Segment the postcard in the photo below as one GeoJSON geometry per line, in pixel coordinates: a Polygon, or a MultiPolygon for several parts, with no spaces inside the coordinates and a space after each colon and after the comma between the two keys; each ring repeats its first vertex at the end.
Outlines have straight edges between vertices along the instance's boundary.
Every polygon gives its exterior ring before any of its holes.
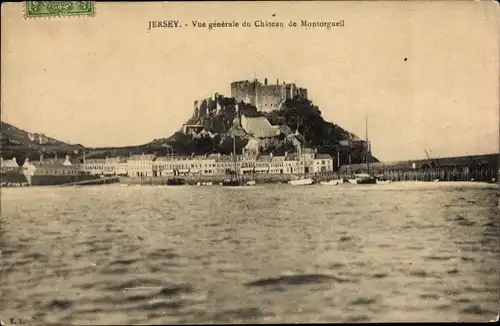
{"type": "Polygon", "coordinates": [[[1,4],[1,111],[0,320],[3,325],[84,324],[88,325],[246,323],[378,322],[450,322],[491,321],[498,320],[499,156],[499,3],[491,1],[344,1],[170,2],[28,1],[1,4]]]}

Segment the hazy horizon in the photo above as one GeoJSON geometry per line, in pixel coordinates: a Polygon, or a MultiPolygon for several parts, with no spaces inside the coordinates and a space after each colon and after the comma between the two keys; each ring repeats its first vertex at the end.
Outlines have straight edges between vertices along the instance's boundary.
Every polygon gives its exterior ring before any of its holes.
{"type": "Polygon", "coordinates": [[[23,3],[3,3],[2,11],[2,120],[26,131],[40,133],[59,140],[89,147],[115,147],[141,145],[156,139],[171,136],[193,114],[193,102],[218,93],[230,97],[230,82],[256,77],[260,80],[293,82],[308,89],[309,99],[319,107],[325,120],[336,124],[362,138],[365,134],[365,116],[368,116],[370,137],[374,156],[385,161],[425,158],[424,148],[437,157],[498,153],[499,135],[499,74],[498,6],[482,2],[431,3],[427,2],[351,2],[231,3],[98,3],[95,17],[72,19],[23,19],[23,3]],[[331,30],[231,28],[210,30],[192,28],[147,30],[149,20],[169,20],[181,20],[189,24],[194,20],[284,20],[345,20],[345,27],[331,30]]]}

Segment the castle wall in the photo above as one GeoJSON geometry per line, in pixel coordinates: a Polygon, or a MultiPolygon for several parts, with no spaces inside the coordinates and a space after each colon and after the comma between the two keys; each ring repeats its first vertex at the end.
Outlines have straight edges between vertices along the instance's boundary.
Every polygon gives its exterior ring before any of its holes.
{"type": "Polygon", "coordinates": [[[260,111],[268,112],[280,108],[280,105],[284,99],[286,99],[286,85],[268,85],[266,86],[261,86],[257,95],[257,109],[260,111]]]}
{"type": "Polygon", "coordinates": [[[235,98],[237,102],[243,101],[244,102],[251,102],[249,103],[256,107],[256,90],[258,86],[258,82],[254,81],[239,81],[231,83],[231,97],[235,98]]]}
{"type": "Polygon", "coordinates": [[[294,83],[286,84],[276,84],[270,85],[265,83],[263,84],[256,80],[252,81],[239,81],[231,83],[231,97],[234,97],[238,102],[242,101],[250,104],[256,107],[260,111],[269,112],[280,108],[281,104],[287,99],[290,99],[296,97],[307,99],[307,89],[303,88],[298,88],[294,83]]]}
{"type": "Polygon", "coordinates": [[[296,93],[297,96],[302,99],[307,99],[308,97],[307,93],[307,89],[303,88],[297,88],[296,93]]]}

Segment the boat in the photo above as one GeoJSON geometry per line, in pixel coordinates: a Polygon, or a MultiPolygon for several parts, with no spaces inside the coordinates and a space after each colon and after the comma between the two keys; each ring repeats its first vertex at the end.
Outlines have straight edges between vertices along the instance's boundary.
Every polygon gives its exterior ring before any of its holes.
{"type": "Polygon", "coordinates": [[[323,181],[319,183],[322,185],[327,185],[329,186],[334,185],[338,185],[344,183],[344,180],[342,179],[333,179],[335,180],[323,181]]]}
{"type": "Polygon", "coordinates": [[[392,180],[389,180],[385,178],[384,174],[380,174],[376,176],[376,183],[379,184],[383,184],[392,183],[392,180]]]}
{"type": "Polygon", "coordinates": [[[225,179],[227,180],[223,180],[221,184],[223,186],[240,186],[242,185],[240,181],[235,179],[225,179]]]}
{"type": "Polygon", "coordinates": [[[351,183],[360,184],[377,184],[377,179],[373,175],[366,173],[360,173],[354,175],[354,181],[356,182],[351,182],[352,178],[349,182],[351,183]]]}
{"type": "MultiPolygon", "coordinates": [[[[303,175],[296,179],[293,179],[288,182],[290,184],[295,186],[312,185],[314,182],[312,178],[306,177],[305,176],[305,170],[303,174],[303,175]]],[[[304,165],[304,171],[305,169],[305,164],[304,145],[304,140],[302,143],[302,154],[304,165]]],[[[298,126],[297,128],[297,134],[298,132],[298,126]]],[[[305,136],[304,139],[305,141],[305,136]]]]}
{"type": "Polygon", "coordinates": [[[377,177],[370,173],[370,165],[371,151],[370,144],[368,136],[368,121],[366,117],[366,135],[365,156],[365,160],[367,173],[357,173],[348,177],[343,180],[346,182],[352,184],[377,184],[377,177]]]}
{"type": "Polygon", "coordinates": [[[246,185],[252,186],[256,184],[257,183],[253,180],[251,180],[247,182],[246,185]]]}
{"type": "Polygon", "coordinates": [[[184,179],[176,178],[170,178],[172,179],[168,179],[166,183],[168,185],[174,186],[177,185],[183,185],[185,184],[185,180],[184,179]]]}
{"type": "MultiPolygon", "coordinates": [[[[232,136],[233,142],[233,154],[232,152],[233,162],[234,174],[232,174],[230,179],[226,179],[221,182],[222,187],[223,186],[230,186],[234,187],[239,186],[243,186],[244,184],[242,179],[238,178],[237,168],[236,161],[236,152],[235,135],[232,136]]],[[[237,117],[233,122],[233,124],[237,123],[237,117]]],[[[236,107],[236,114],[238,114],[238,110],[236,107]]]]}
{"type": "Polygon", "coordinates": [[[297,186],[302,185],[309,185],[313,184],[313,180],[310,178],[298,178],[300,179],[291,180],[290,179],[289,184],[297,186]]]}

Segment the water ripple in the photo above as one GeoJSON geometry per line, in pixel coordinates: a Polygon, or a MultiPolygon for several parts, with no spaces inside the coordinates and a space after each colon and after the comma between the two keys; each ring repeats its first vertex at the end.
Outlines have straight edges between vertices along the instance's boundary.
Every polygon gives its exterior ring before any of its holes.
{"type": "Polygon", "coordinates": [[[2,189],[1,203],[3,220],[0,230],[0,287],[8,300],[2,301],[2,312],[33,319],[39,324],[102,324],[257,323],[412,321],[492,321],[498,306],[498,188],[479,184],[449,184],[441,183],[395,183],[382,187],[292,187],[285,185],[271,185],[242,190],[219,187],[123,187],[116,185],[83,188],[37,187],[22,189],[2,189]]]}

